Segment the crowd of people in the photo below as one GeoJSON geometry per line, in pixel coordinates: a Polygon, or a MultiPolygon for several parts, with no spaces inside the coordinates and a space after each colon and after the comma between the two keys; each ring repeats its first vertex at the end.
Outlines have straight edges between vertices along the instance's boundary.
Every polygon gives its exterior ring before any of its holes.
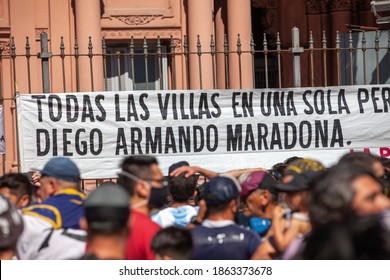
{"type": "Polygon", "coordinates": [[[269,170],[258,168],[235,170],[220,173],[197,166],[192,166],[186,161],[177,162],[170,167],[168,176],[164,176],[155,157],[145,155],[129,156],[123,159],[117,180],[104,182],[86,196],[80,188],[81,182],[79,167],[68,157],[52,157],[42,169],[35,172],[31,178],[19,173],[4,174],[0,179],[0,259],[16,259],[57,260],[70,259],[176,260],[189,259],[199,260],[314,259],[390,259],[390,203],[389,194],[390,160],[361,152],[345,154],[334,166],[326,167],[315,159],[294,157],[275,165],[269,170]]]}

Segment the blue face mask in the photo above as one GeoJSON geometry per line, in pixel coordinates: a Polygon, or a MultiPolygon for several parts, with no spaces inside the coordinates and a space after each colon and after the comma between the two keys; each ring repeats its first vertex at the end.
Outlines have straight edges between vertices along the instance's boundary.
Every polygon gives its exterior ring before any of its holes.
{"type": "Polygon", "coordinates": [[[258,233],[259,235],[263,236],[267,233],[270,228],[271,224],[271,220],[262,218],[252,217],[250,220],[250,225],[251,229],[258,233]]]}

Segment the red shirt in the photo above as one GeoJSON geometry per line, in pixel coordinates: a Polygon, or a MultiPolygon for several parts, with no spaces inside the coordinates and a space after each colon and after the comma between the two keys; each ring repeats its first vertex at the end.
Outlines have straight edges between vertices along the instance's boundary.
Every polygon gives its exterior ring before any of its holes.
{"type": "Polygon", "coordinates": [[[149,217],[135,210],[131,210],[130,219],[131,219],[130,234],[129,234],[126,246],[126,259],[131,260],[154,260],[155,258],[154,254],[151,249],[151,241],[154,236],[161,228],[158,224],[154,223],[149,217]]]}

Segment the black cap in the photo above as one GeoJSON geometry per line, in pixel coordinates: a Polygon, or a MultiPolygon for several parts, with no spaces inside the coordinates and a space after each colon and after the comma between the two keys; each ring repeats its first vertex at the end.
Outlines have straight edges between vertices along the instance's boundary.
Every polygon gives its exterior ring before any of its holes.
{"type": "Polygon", "coordinates": [[[295,192],[308,190],[313,186],[312,181],[318,177],[323,172],[319,171],[307,170],[309,171],[302,172],[304,173],[297,174],[293,177],[292,181],[286,184],[280,184],[275,186],[276,189],[282,192],[295,192]]]}
{"type": "Polygon", "coordinates": [[[183,166],[190,166],[188,162],[186,161],[179,161],[181,162],[177,162],[171,165],[168,170],[168,175],[176,169],[183,166]]]}
{"type": "Polygon", "coordinates": [[[85,207],[85,215],[89,228],[96,230],[112,230],[119,229],[126,225],[128,220],[130,211],[129,208],[129,194],[119,185],[112,182],[106,182],[102,184],[88,196],[84,203],[85,207]]]}
{"type": "Polygon", "coordinates": [[[230,201],[239,197],[241,191],[241,187],[238,181],[234,177],[226,175],[221,175],[213,178],[205,184],[203,193],[203,197],[207,205],[217,205],[225,203],[230,201]]]}

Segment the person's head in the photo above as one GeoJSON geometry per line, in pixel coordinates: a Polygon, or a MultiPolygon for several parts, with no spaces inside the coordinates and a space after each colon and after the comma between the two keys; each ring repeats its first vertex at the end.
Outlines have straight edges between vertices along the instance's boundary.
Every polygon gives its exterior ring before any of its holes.
{"type": "Polygon", "coordinates": [[[300,174],[307,171],[317,172],[324,171],[325,169],[324,165],[318,161],[312,159],[306,158],[298,158],[288,163],[286,168],[285,168],[283,176],[282,181],[284,184],[288,183],[293,179],[295,175],[300,174]]]}
{"type": "Polygon", "coordinates": [[[23,231],[23,222],[21,217],[15,205],[14,205],[4,196],[0,195],[0,260],[11,259],[13,258],[16,248],[16,244],[19,237],[23,231]]]}
{"type": "Polygon", "coordinates": [[[318,229],[314,229],[307,237],[302,251],[298,256],[299,259],[303,259],[314,260],[318,259],[327,260],[337,260],[342,259],[347,260],[358,259],[363,260],[390,259],[390,212],[383,213],[358,219],[346,223],[342,222],[331,223],[318,229]]]}
{"type": "Polygon", "coordinates": [[[388,196],[390,197],[390,158],[386,158],[382,157],[381,160],[383,166],[385,170],[385,174],[382,178],[382,181],[384,185],[384,193],[388,196]]]}
{"type": "Polygon", "coordinates": [[[238,199],[241,191],[241,187],[238,181],[234,177],[226,175],[221,175],[211,179],[211,180],[205,183],[203,193],[203,198],[207,206],[207,210],[206,217],[210,217],[212,215],[226,214],[228,220],[229,219],[234,220],[235,216],[239,209],[239,203],[238,199]]]}
{"type": "Polygon", "coordinates": [[[52,196],[59,190],[68,188],[75,189],[79,190],[80,186],[80,171],[76,164],[69,158],[65,157],[54,157],[45,164],[43,169],[38,171],[42,174],[41,175],[40,182],[41,184],[38,190],[38,194],[43,201],[52,196]]]}
{"type": "Polygon", "coordinates": [[[156,233],[151,242],[151,248],[155,254],[156,259],[165,260],[187,260],[191,259],[193,250],[193,243],[192,236],[189,230],[175,227],[171,226],[163,229],[156,233]]]}
{"type": "Polygon", "coordinates": [[[169,177],[168,184],[169,188],[169,192],[171,195],[173,201],[176,202],[182,202],[180,203],[188,202],[190,198],[192,198],[195,192],[196,184],[197,184],[197,180],[196,176],[191,176],[187,178],[186,178],[184,173],[183,173],[176,177],[169,177]]]}
{"type": "Polygon", "coordinates": [[[265,171],[256,171],[245,175],[242,179],[241,186],[242,187],[241,196],[242,200],[245,201],[247,215],[255,217],[263,218],[269,208],[278,203],[278,192],[276,188],[276,182],[274,178],[265,171]]]}
{"type": "Polygon", "coordinates": [[[276,189],[280,192],[284,193],[285,201],[287,205],[292,211],[303,212],[307,212],[308,210],[311,190],[316,182],[317,178],[321,175],[320,171],[315,172],[315,171],[310,170],[302,173],[296,174],[290,182],[285,184],[280,184],[276,185],[276,189]]]}
{"type": "Polygon", "coordinates": [[[122,163],[121,166],[122,171],[119,174],[118,183],[122,185],[128,193],[132,199],[140,201],[144,201],[145,206],[147,204],[151,195],[152,188],[156,188],[160,189],[164,187],[164,178],[162,173],[158,166],[157,159],[152,156],[140,155],[138,156],[130,156],[125,158],[122,163]]]}
{"type": "Polygon", "coordinates": [[[333,222],[346,222],[357,217],[362,217],[379,213],[390,207],[390,201],[382,192],[382,187],[379,181],[369,169],[359,166],[345,163],[334,166],[326,171],[321,175],[312,191],[311,200],[309,208],[309,212],[313,226],[319,226],[333,222]]]}
{"type": "Polygon", "coordinates": [[[130,213],[129,204],[129,197],[126,191],[118,184],[111,182],[105,182],[99,186],[93,191],[91,192],[84,202],[85,212],[85,218],[80,222],[83,228],[87,229],[88,235],[88,239],[91,243],[95,238],[100,236],[126,238],[128,231],[128,226],[127,228],[130,213]]]}
{"type": "Polygon", "coordinates": [[[277,181],[281,181],[284,175],[285,170],[287,166],[287,164],[283,163],[278,163],[274,165],[273,165],[271,169],[269,170],[269,174],[277,181]]]}
{"type": "Polygon", "coordinates": [[[5,196],[15,205],[19,208],[22,208],[28,205],[31,201],[33,187],[30,182],[26,176],[20,173],[8,173],[0,178],[0,194],[5,196]]]}
{"type": "Polygon", "coordinates": [[[379,178],[385,175],[385,169],[380,159],[380,158],[370,154],[362,152],[354,152],[346,154],[339,160],[339,163],[343,163],[356,165],[361,166],[365,168],[370,170],[374,175],[375,177],[379,178]]]}

